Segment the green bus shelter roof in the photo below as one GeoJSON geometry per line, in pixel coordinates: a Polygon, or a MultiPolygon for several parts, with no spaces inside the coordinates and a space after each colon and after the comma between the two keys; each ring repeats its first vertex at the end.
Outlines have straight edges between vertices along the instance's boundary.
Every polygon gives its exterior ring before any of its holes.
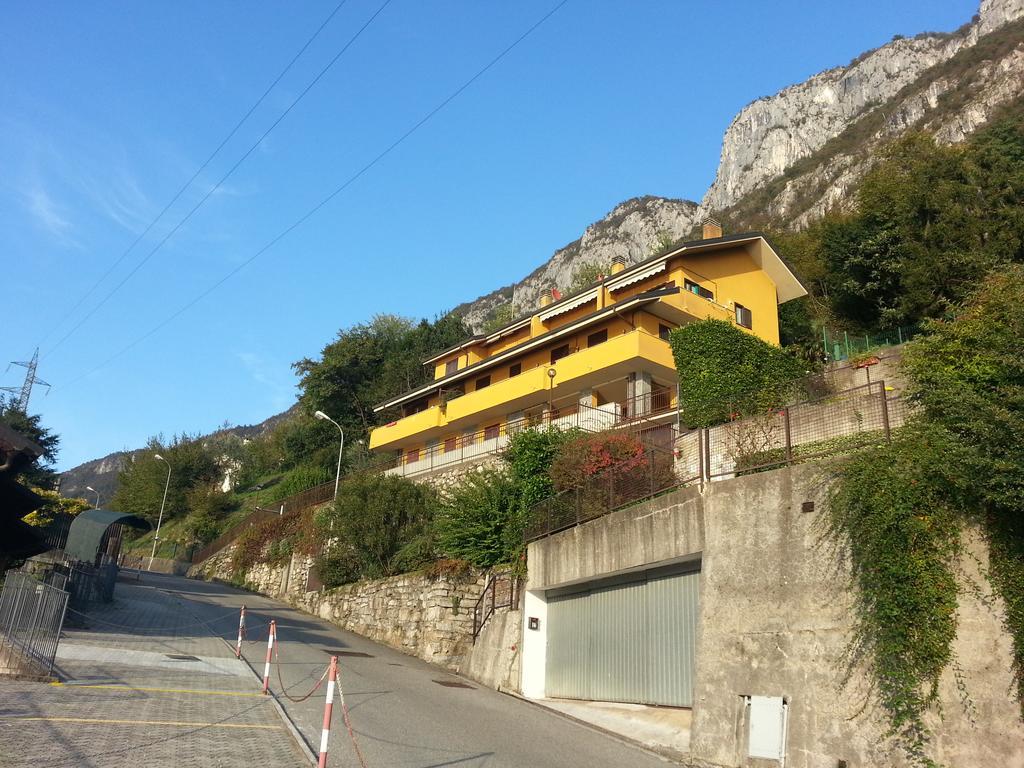
{"type": "Polygon", "coordinates": [[[88,562],[94,561],[99,551],[104,536],[109,527],[117,523],[121,523],[142,530],[147,530],[152,526],[145,520],[139,516],[109,510],[91,509],[82,512],[75,517],[71,524],[64,550],[67,557],[88,562]]]}

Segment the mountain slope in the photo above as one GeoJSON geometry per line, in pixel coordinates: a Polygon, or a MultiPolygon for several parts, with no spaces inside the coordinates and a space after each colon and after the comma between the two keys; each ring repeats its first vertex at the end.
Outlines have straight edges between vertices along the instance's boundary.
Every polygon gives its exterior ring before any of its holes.
{"type": "MultiPolygon", "coordinates": [[[[108,503],[117,489],[119,473],[125,461],[130,461],[132,457],[141,453],[144,448],[131,450],[117,451],[101,458],[86,462],[60,474],[60,494],[66,497],[81,497],[95,503],[95,493],[85,489],[89,486],[99,492],[102,506],[108,503]]],[[[201,440],[218,436],[233,435],[245,440],[267,433],[297,411],[297,404],[281,414],[277,414],[255,425],[246,425],[223,428],[197,439],[201,440]]]]}
{"type": "Polygon", "coordinates": [[[940,141],[958,142],[1022,96],[1024,77],[1024,0],[983,0],[976,18],[954,33],[926,33],[911,39],[899,39],[860,56],[845,67],[834,68],[743,108],[725,133],[717,176],[699,206],[687,201],[645,197],[625,201],[520,282],[458,307],[476,331],[500,306],[514,300],[514,315],[538,305],[541,293],[553,287],[565,290],[576,268],[587,263],[607,264],[616,254],[633,263],[651,253],[662,231],[677,239],[690,235],[705,215],[722,216],[733,230],[772,227],[802,227],[831,207],[846,203],[846,194],[870,165],[872,153],[879,144],[912,129],[932,130],[940,141]]]}

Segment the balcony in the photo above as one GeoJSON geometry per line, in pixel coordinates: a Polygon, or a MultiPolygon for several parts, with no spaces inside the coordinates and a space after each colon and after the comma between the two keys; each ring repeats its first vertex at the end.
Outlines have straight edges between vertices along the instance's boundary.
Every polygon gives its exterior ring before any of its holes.
{"type": "Polygon", "coordinates": [[[369,445],[371,450],[382,446],[396,443],[421,434],[429,430],[435,429],[445,425],[446,421],[442,409],[438,406],[432,406],[422,411],[400,419],[372,430],[369,445]]]}
{"type": "Polygon", "coordinates": [[[443,408],[435,406],[373,430],[370,441],[370,449],[394,449],[441,436],[445,433],[489,421],[502,421],[511,413],[555,401],[573,398],[581,390],[642,369],[658,374],[662,379],[675,379],[674,361],[668,343],[640,329],[611,338],[606,342],[574,352],[552,364],[544,364],[525,370],[519,375],[496,382],[487,388],[467,393],[449,401],[443,408]],[[554,379],[548,376],[549,368],[555,371],[554,379]]]}

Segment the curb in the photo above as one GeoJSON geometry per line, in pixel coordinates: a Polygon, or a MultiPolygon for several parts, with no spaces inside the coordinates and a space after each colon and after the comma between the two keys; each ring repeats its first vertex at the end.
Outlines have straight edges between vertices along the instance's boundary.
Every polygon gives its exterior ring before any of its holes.
{"type": "MultiPolygon", "coordinates": [[[[309,761],[315,767],[318,763],[318,755],[307,741],[279,701],[276,695],[272,694],[268,697],[281,720],[292,737],[299,750],[309,761]]],[[[253,667],[248,658],[243,655],[240,659],[256,678],[258,683],[262,683],[262,678],[258,671],[253,667]]],[[[157,588],[166,593],[174,596],[174,598],[184,605],[188,600],[182,596],[170,590],[157,588]]],[[[216,638],[224,643],[233,653],[235,647],[221,636],[216,638]]],[[[191,608],[185,608],[191,613],[191,608]]],[[[194,618],[200,619],[193,613],[194,618]]]]}

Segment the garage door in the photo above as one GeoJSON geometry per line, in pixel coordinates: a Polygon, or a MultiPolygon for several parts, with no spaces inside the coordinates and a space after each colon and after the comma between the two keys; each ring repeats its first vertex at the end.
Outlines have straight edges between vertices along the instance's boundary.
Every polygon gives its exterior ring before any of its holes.
{"type": "Polygon", "coordinates": [[[546,695],[550,697],[691,707],[695,658],[695,642],[698,613],[699,572],[691,565],[687,571],[676,567],[632,575],[627,579],[597,583],[574,590],[548,593],[546,695]]]}

